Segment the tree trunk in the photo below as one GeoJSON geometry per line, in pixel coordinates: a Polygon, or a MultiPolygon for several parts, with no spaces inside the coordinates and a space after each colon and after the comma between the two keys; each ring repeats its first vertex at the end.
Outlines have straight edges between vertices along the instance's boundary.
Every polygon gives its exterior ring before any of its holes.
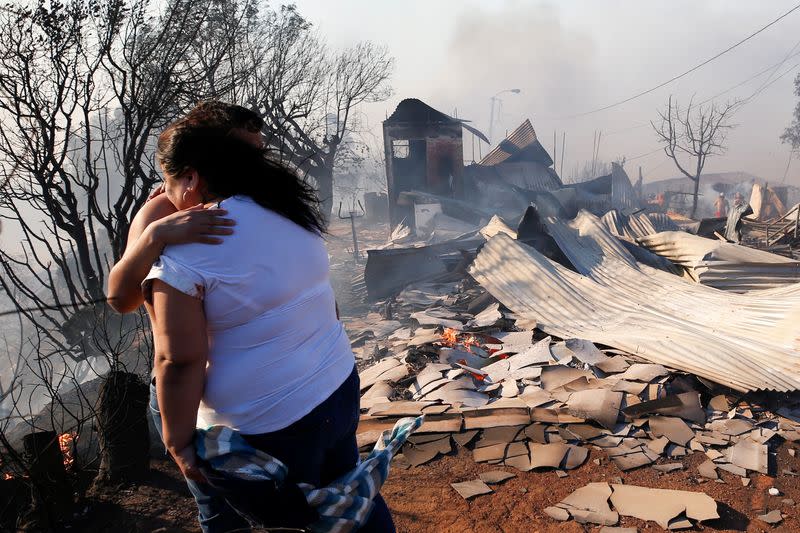
{"type": "Polygon", "coordinates": [[[121,371],[111,370],[101,388],[97,420],[101,459],[98,475],[95,482],[101,484],[115,484],[135,480],[149,469],[149,439],[147,419],[148,387],[138,375],[121,371]]]}
{"type": "Polygon", "coordinates": [[[689,218],[695,219],[698,203],[699,188],[700,178],[699,174],[694,180],[693,201],[691,213],[689,218]]]}
{"type": "Polygon", "coordinates": [[[322,168],[318,174],[319,175],[314,176],[317,182],[318,192],[318,196],[320,200],[320,208],[324,219],[327,223],[331,219],[333,207],[333,189],[334,185],[333,180],[333,168],[322,168]]]}
{"type": "Polygon", "coordinates": [[[25,457],[31,477],[32,497],[31,507],[23,516],[21,529],[35,531],[53,529],[59,520],[66,518],[72,502],[72,488],[67,480],[64,459],[59,446],[57,433],[53,431],[42,431],[29,434],[23,437],[23,445],[25,457]]]}

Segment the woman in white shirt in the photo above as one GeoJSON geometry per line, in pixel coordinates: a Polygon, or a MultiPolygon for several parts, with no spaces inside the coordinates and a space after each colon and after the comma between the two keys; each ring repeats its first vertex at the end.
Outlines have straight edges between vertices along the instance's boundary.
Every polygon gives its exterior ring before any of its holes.
{"type": "MultiPolygon", "coordinates": [[[[144,281],[147,305],[153,324],[156,350],[155,377],[165,445],[186,478],[202,484],[204,480],[197,467],[192,440],[196,426],[225,425],[238,430],[253,445],[287,464],[290,482],[325,485],[352,469],[359,459],[355,436],[359,412],[359,385],[353,357],[345,331],[336,316],[334,296],[329,282],[328,257],[322,235],[325,229],[314,192],[288,169],[270,160],[264,151],[193,114],[169,126],[159,137],[157,157],[165,177],[165,195],[179,211],[202,203],[220,206],[236,224],[236,231],[212,248],[199,244],[168,245],[144,281]]],[[[394,531],[386,504],[379,496],[365,531],[394,531]]]]}

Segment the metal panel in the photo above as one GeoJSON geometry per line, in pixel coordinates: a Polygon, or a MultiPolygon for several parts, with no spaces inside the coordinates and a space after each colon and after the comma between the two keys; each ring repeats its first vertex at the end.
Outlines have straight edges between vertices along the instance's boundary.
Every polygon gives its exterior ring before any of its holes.
{"type": "Polygon", "coordinates": [[[516,154],[524,150],[530,150],[530,156],[536,158],[536,160],[548,166],[553,164],[553,160],[539,142],[530,120],[526,119],[519,127],[510,134],[479,162],[480,165],[491,166],[499,164],[504,162],[516,154]]]}
{"type": "Polygon", "coordinates": [[[651,251],[685,267],[693,278],[700,283],[721,289],[741,292],[782,286],[800,282],[800,261],[793,260],[764,251],[681,232],[663,232],[641,237],[638,241],[651,251]]]}
{"type": "Polygon", "coordinates": [[[519,315],[535,320],[546,333],[564,338],[582,338],[624,350],[648,360],[692,373],[742,391],[764,389],[786,391],[800,389],[800,339],[796,325],[800,315],[800,284],[744,294],[730,293],[703,286],[637,263],[615,237],[605,229],[599,218],[582,212],[571,224],[549,218],[548,229],[580,274],[554,263],[536,251],[502,234],[493,237],[483,248],[470,269],[471,275],[496,298],[519,315]]]}

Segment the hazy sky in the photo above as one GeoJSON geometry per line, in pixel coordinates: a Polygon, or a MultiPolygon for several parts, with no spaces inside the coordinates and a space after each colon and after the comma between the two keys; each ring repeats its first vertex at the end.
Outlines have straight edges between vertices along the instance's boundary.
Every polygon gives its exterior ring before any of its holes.
{"type": "MultiPolygon", "coordinates": [[[[567,131],[564,176],[568,178],[575,166],[591,158],[594,131],[603,130],[599,158],[608,160],[627,155],[629,173],[634,177],[636,166],[641,165],[647,181],[676,175],[676,170],[661,152],[634,159],[659,148],[649,124],[671,93],[683,102],[693,95],[699,101],[716,95],[797,53],[779,66],[718,98],[748,98],[764,84],[786,72],[734,116],[738,127],[729,134],[728,153],[708,161],[706,172],[747,171],[777,183],[783,179],[789,158],[789,147],[780,143],[779,136],[790,121],[797,97],[793,95],[793,80],[800,69],[800,10],[709,65],[660,90],[611,110],[580,117],[567,118],[626,98],[669,79],[730,46],[793,7],[795,0],[745,1],[673,0],[669,2],[563,0],[556,2],[527,1],[407,0],[400,2],[360,0],[296,0],[298,8],[334,46],[345,46],[361,39],[386,43],[397,62],[393,80],[395,95],[385,103],[371,105],[365,110],[370,123],[380,135],[380,123],[402,98],[417,97],[446,113],[457,113],[488,133],[490,97],[503,89],[520,88],[522,94],[502,94],[502,111],[495,137],[530,117],[542,143],[552,154],[553,132],[557,130],[559,158],[562,132],[567,131]]],[[[800,185],[800,159],[793,159],[786,182],[800,185]]],[[[471,157],[471,140],[465,135],[465,156],[471,157]]]]}

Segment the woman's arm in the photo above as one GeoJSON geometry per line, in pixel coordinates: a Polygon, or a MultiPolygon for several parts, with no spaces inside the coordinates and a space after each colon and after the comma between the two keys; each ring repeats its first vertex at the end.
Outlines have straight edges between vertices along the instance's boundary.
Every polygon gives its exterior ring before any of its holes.
{"type": "Polygon", "coordinates": [[[205,318],[202,301],[180,292],[160,280],[153,280],[153,290],[154,336],[156,340],[155,369],[157,396],[163,422],[163,437],[165,446],[187,478],[203,482],[202,476],[196,468],[193,440],[198,408],[203,393],[208,347],[205,318]]]}
{"type": "Polygon", "coordinates": [[[141,305],[143,300],[140,286],[153,264],[159,257],[165,245],[195,242],[211,244],[218,244],[223,241],[214,235],[229,235],[233,231],[228,227],[235,224],[233,220],[222,218],[227,212],[223,209],[206,209],[200,205],[187,210],[177,212],[166,196],[162,194],[147,202],[134,218],[130,227],[126,249],[122,257],[112,269],[109,275],[107,299],[110,306],[118,312],[125,313],[133,311],[141,305]]]}

